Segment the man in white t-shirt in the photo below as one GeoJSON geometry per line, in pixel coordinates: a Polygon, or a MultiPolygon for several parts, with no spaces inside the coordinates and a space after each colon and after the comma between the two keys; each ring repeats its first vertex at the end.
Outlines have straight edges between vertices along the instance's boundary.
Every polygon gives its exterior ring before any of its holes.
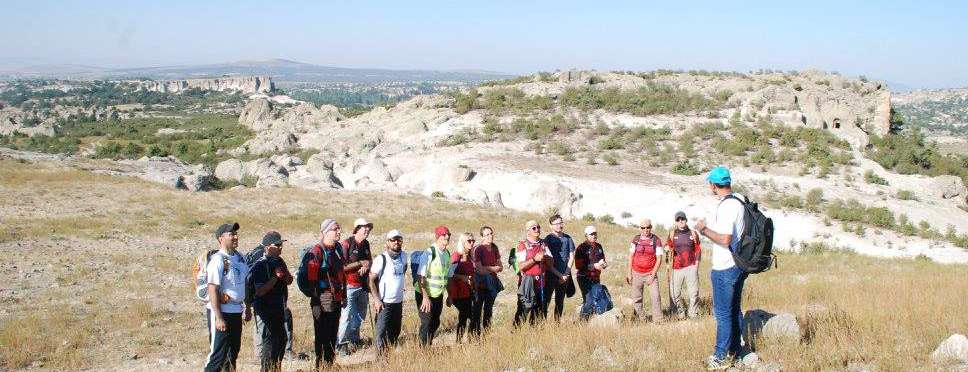
{"type": "Polygon", "coordinates": [[[710,239],[713,243],[711,281],[713,296],[713,312],[717,322],[716,342],[714,352],[706,361],[708,370],[722,370],[730,367],[732,359],[741,356],[740,338],[742,327],[742,313],[740,309],[743,286],[748,274],[735,265],[732,253],[741,241],[744,228],[744,196],[733,193],[731,187],[731,177],[728,169],[721,166],[712,169],[707,177],[710,189],[719,200],[714,222],[709,227],[704,219],[697,220],[695,229],[702,235],[710,239]]]}
{"type": "Polygon", "coordinates": [[[239,223],[226,223],[217,228],[215,234],[220,246],[220,250],[211,256],[206,268],[209,302],[207,306],[210,331],[210,351],[206,362],[205,371],[220,371],[226,367],[230,370],[235,370],[236,362],[240,349],[242,331],[244,303],[246,292],[245,286],[249,272],[249,268],[241,254],[237,252],[239,223]]]}
{"type": "Polygon", "coordinates": [[[403,236],[398,230],[392,230],[386,234],[385,252],[373,259],[368,282],[370,289],[370,299],[374,312],[374,318],[376,323],[374,340],[378,355],[384,355],[388,347],[396,345],[401,330],[402,318],[402,309],[406,279],[405,275],[408,264],[408,254],[402,250],[403,236]]]}

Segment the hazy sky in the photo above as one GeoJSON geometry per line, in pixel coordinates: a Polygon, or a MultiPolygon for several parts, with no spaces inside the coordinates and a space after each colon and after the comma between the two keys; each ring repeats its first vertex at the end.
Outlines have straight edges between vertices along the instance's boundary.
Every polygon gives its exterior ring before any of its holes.
{"type": "Polygon", "coordinates": [[[422,69],[480,69],[516,73],[572,68],[649,70],[659,68],[729,70],[818,68],[850,75],[863,75],[916,87],[968,86],[968,2],[824,1],[595,2],[539,1],[325,1],[299,2],[191,1],[3,1],[0,28],[0,64],[68,63],[113,67],[134,67],[210,63],[277,58],[334,66],[422,69]]]}

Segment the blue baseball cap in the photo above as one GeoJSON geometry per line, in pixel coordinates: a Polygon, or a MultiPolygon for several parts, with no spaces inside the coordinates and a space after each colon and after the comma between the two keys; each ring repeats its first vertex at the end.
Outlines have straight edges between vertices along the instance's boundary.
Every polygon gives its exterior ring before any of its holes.
{"type": "Polygon", "coordinates": [[[707,180],[712,183],[718,185],[724,185],[731,184],[731,178],[729,170],[723,166],[717,166],[710,171],[707,177],[707,180]]]}

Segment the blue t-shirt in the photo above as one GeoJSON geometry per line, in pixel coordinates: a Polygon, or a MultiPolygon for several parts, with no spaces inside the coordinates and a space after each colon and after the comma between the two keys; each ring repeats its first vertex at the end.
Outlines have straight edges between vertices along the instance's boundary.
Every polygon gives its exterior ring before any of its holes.
{"type": "Polygon", "coordinates": [[[554,264],[557,271],[563,274],[571,274],[568,270],[568,263],[570,256],[575,250],[575,244],[572,238],[567,234],[562,232],[561,237],[559,237],[553,233],[547,235],[544,240],[548,247],[554,260],[554,264]]]}

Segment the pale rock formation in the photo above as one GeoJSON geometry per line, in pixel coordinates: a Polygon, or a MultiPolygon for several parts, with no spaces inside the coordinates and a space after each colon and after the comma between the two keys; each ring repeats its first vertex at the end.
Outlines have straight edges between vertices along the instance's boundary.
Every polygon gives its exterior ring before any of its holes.
{"type": "Polygon", "coordinates": [[[334,175],[334,166],[332,161],[328,155],[322,153],[318,153],[313,155],[309,158],[304,166],[297,166],[295,171],[290,174],[289,181],[289,185],[318,190],[325,190],[343,188],[343,183],[334,175]]]}
{"type": "Polygon", "coordinates": [[[968,337],[961,334],[954,334],[939,344],[937,348],[931,353],[930,357],[933,362],[939,364],[952,363],[952,362],[964,365],[968,364],[968,337]]]}
{"type": "Polygon", "coordinates": [[[237,91],[248,94],[261,93],[271,93],[274,89],[274,84],[269,76],[246,76],[242,77],[231,77],[200,79],[170,80],[164,81],[140,81],[134,82],[144,90],[166,93],[179,93],[187,90],[194,89],[213,91],[237,91]]]}
{"type": "Polygon", "coordinates": [[[119,164],[131,166],[130,168],[118,171],[122,174],[133,176],[153,182],[160,183],[173,188],[184,189],[190,191],[204,191],[209,189],[213,174],[202,165],[188,165],[173,157],[145,157],[138,160],[120,160],[119,164]]]}
{"type": "Polygon", "coordinates": [[[301,137],[309,133],[320,133],[337,127],[336,122],[342,120],[343,116],[335,106],[325,105],[317,108],[311,103],[303,102],[291,107],[283,105],[276,105],[265,99],[256,99],[249,102],[245,107],[239,118],[239,123],[257,132],[256,136],[242,145],[248,153],[255,154],[282,152],[299,148],[299,142],[301,137]]]}

